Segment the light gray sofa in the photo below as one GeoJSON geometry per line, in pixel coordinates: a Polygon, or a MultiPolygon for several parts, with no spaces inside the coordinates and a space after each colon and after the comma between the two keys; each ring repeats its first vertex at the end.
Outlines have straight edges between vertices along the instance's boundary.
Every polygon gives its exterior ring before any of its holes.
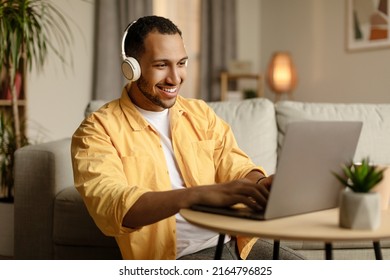
{"type": "MultiPolygon", "coordinates": [[[[80,196],[73,186],[70,153],[70,138],[57,141],[23,147],[16,152],[15,187],[15,259],[120,259],[121,255],[113,238],[104,236],[95,225],[87,212],[80,196]]],[[[218,115],[230,123],[240,146],[250,155],[255,163],[263,166],[270,174],[275,172],[278,150],[282,142],[287,123],[299,120],[362,120],[364,124],[355,159],[359,160],[368,154],[373,162],[379,164],[390,164],[390,104],[340,104],[306,103],[287,101],[282,101],[275,104],[263,97],[235,102],[220,102],[210,103],[218,115]]],[[[334,251],[333,255],[335,259],[374,259],[374,251],[371,242],[343,242],[334,244],[334,251]]],[[[309,259],[324,259],[324,244],[314,242],[292,242],[282,241],[282,243],[302,253],[309,259]]],[[[390,242],[385,240],[381,242],[384,259],[390,259],[390,242]]],[[[103,105],[102,101],[93,101],[87,109],[87,113],[103,105]]]]}

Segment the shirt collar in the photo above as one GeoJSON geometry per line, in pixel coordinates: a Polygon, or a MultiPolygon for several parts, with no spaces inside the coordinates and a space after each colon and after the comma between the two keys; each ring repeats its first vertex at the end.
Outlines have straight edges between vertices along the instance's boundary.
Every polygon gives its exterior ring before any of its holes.
{"type": "MultiPolygon", "coordinates": [[[[128,95],[126,87],[124,87],[119,102],[121,109],[133,130],[144,130],[150,124],[145,120],[141,114],[137,109],[132,101],[128,95]]],[[[177,95],[177,99],[175,105],[170,108],[170,116],[172,123],[178,120],[180,116],[186,112],[184,107],[182,105],[183,97],[177,95]]]]}

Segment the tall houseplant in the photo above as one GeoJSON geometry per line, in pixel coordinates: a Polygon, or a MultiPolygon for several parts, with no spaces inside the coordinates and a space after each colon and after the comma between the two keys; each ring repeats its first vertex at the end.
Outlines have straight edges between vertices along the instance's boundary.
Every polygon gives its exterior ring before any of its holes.
{"type": "MultiPolygon", "coordinates": [[[[14,154],[16,150],[16,144],[14,131],[13,118],[3,112],[0,112],[0,167],[1,189],[4,194],[4,198],[2,198],[2,201],[9,202],[13,202],[13,188],[12,188],[14,181],[14,172],[13,168],[14,164],[14,154]]],[[[23,146],[28,144],[27,138],[23,135],[21,139],[21,145],[23,146]]]]}
{"type": "MultiPolygon", "coordinates": [[[[73,39],[70,27],[65,16],[61,12],[52,1],[44,0],[0,0],[0,73],[4,73],[3,78],[11,93],[12,119],[0,128],[9,130],[1,132],[4,137],[8,137],[6,143],[14,145],[14,149],[1,150],[0,158],[3,162],[11,157],[8,153],[12,153],[17,149],[27,143],[21,123],[19,108],[18,91],[15,82],[15,77],[21,76],[23,88],[25,88],[27,70],[31,70],[33,65],[38,70],[42,69],[46,60],[49,50],[53,51],[64,63],[70,51],[69,47],[73,39]],[[9,123],[12,123],[12,130],[10,130],[9,123]]],[[[1,185],[7,188],[6,195],[6,199],[12,201],[13,180],[8,180],[14,176],[3,176],[1,178],[1,185]]],[[[12,172],[13,165],[8,164],[9,170],[8,172],[12,172]]]]}

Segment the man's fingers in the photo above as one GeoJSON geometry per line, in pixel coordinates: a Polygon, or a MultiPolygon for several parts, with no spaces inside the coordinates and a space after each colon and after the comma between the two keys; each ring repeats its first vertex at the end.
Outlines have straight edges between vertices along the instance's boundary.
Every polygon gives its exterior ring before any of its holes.
{"type": "Polygon", "coordinates": [[[241,202],[251,207],[252,208],[259,208],[253,204],[256,204],[262,208],[264,208],[267,202],[269,194],[269,192],[264,186],[258,185],[251,183],[244,182],[242,186],[237,189],[239,189],[238,191],[242,196],[243,201],[241,202]]]}

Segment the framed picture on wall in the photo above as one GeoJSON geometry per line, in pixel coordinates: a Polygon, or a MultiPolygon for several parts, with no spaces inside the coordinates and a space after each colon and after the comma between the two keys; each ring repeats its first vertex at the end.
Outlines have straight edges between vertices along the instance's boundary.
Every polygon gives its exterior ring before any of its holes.
{"type": "Polygon", "coordinates": [[[347,49],[351,51],[356,50],[364,50],[374,48],[390,47],[390,33],[389,0],[346,0],[347,24],[347,49]]]}

